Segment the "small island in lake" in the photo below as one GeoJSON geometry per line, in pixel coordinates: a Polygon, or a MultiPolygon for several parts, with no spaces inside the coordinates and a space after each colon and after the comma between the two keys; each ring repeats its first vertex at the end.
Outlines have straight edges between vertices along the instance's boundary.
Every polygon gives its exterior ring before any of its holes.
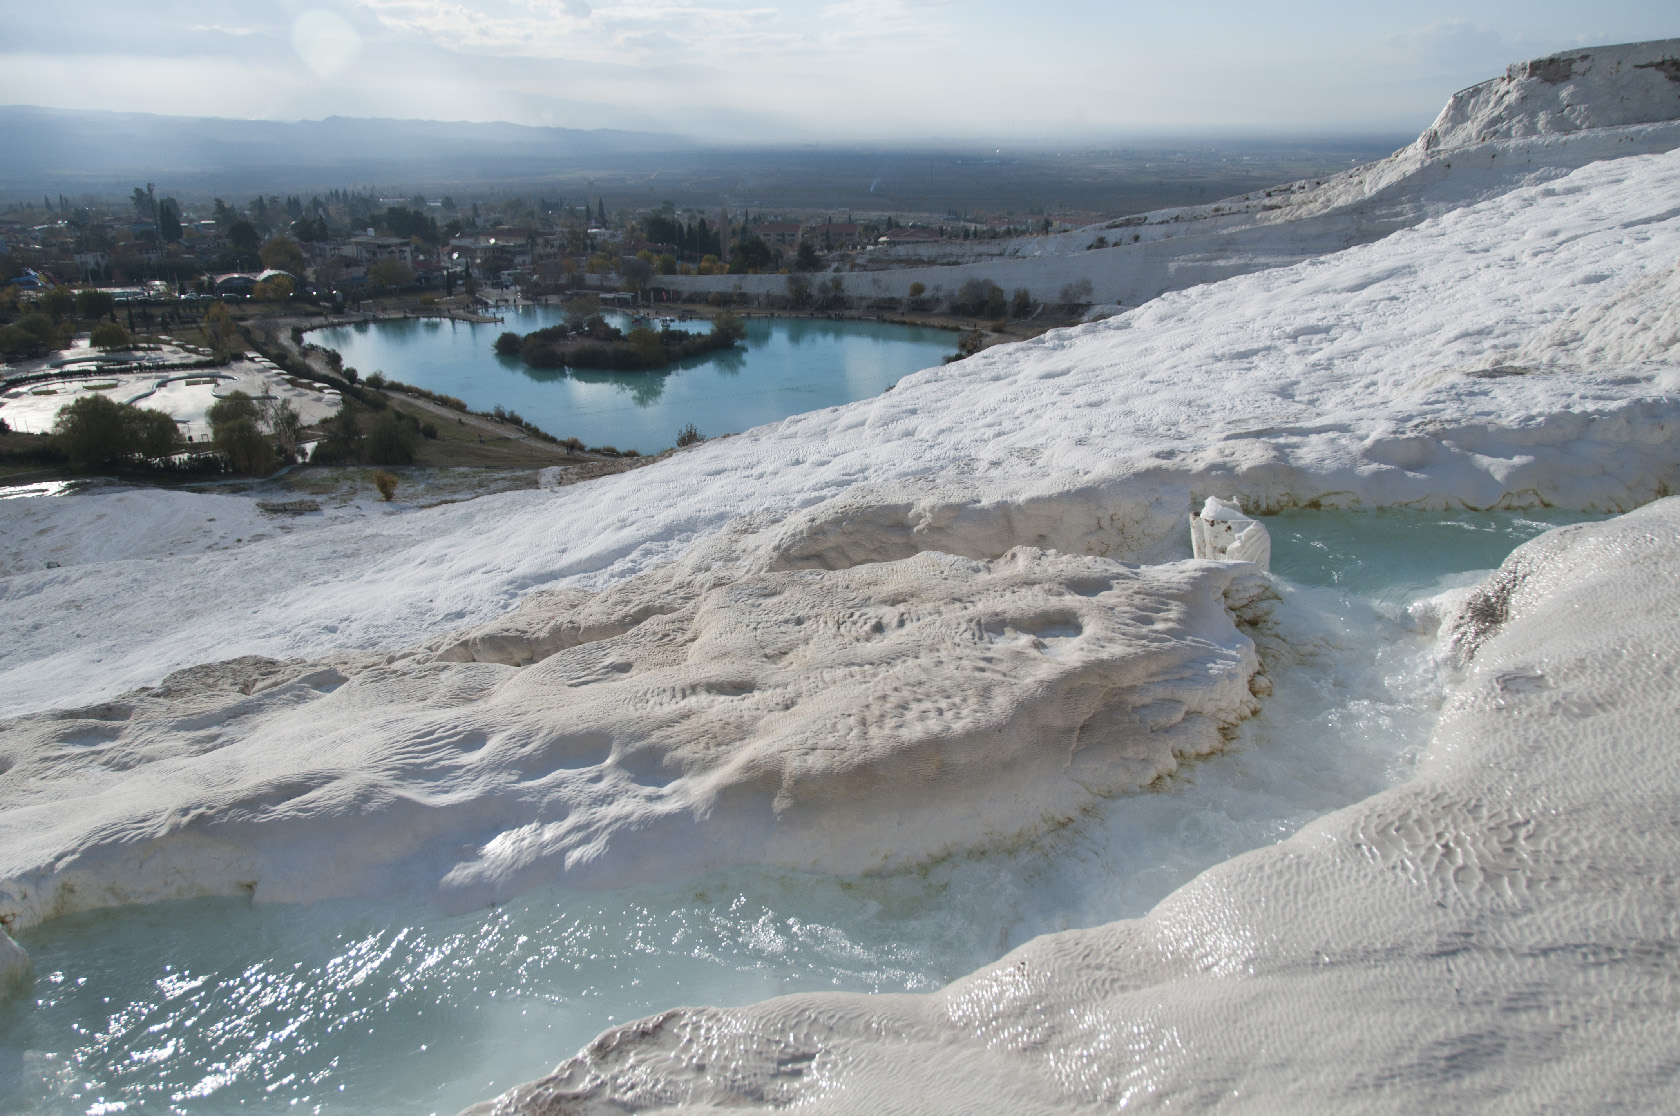
{"type": "Polygon", "coordinates": [[[567,367],[621,371],[637,371],[664,368],[679,360],[734,347],[745,337],[745,326],[739,318],[728,313],[715,318],[709,333],[695,333],[663,326],[658,329],[638,324],[626,332],[611,325],[597,312],[569,312],[565,322],[523,335],[504,331],[493,344],[499,354],[519,357],[529,366],[539,368],[567,367]]]}

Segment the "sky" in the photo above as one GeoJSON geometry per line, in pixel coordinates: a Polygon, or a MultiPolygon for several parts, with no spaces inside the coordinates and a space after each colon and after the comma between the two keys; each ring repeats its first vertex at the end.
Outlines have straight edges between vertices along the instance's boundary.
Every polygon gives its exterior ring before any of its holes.
{"type": "Polygon", "coordinates": [[[1134,138],[1154,134],[1385,134],[1421,131],[1453,91],[1500,73],[1510,63],[1572,47],[1680,36],[1680,11],[1671,0],[1515,0],[1371,4],[1321,0],[1199,0],[1146,4],[1122,0],[818,0],[274,0],[259,4],[230,0],[0,0],[0,103],[279,120],[371,116],[663,131],[730,143],[1134,138]]]}

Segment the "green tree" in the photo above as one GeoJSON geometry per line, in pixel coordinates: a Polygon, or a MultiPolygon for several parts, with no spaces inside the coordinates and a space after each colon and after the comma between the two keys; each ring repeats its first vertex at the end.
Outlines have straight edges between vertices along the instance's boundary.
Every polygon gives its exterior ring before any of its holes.
{"type": "Polygon", "coordinates": [[[726,338],[731,344],[738,343],[746,338],[746,326],[740,317],[731,313],[724,313],[714,319],[711,332],[714,337],[721,340],[726,338]]]}
{"type": "Polygon", "coordinates": [[[302,276],[306,267],[306,260],[298,243],[287,236],[277,235],[263,244],[259,252],[259,257],[264,268],[285,271],[294,276],[302,276]]]}
{"type": "Polygon", "coordinates": [[[765,270],[775,266],[777,259],[775,250],[757,234],[744,237],[732,250],[728,270],[731,275],[765,270]]]}
{"type": "Polygon", "coordinates": [[[386,289],[397,288],[411,285],[414,281],[414,273],[408,264],[397,258],[388,258],[377,261],[368,269],[368,280],[371,286],[386,289]]]}
{"type": "Polygon", "coordinates": [[[104,350],[128,349],[132,343],[129,332],[119,323],[107,321],[95,326],[91,333],[90,342],[93,347],[104,350]]]}
{"type": "Polygon", "coordinates": [[[115,301],[110,292],[91,288],[76,292],[76,312],[79,317],[90,320],[108,317],[114,322],[114,311],[115,301]]]}
{"type": "Polygon", "coordinates": [[[804,272],[812,272],[822,270],[824,265],[821,255],[814,244],[809,240],[801,240],[796,255],[794,266],[794,270],[804,272]]]}
{"type": "Polygon", "coordinates": [[[74,313],[76,308],[76,297],[67,287],[53,286],[41,295],[38,301],[39,308],[51,317],[55,323],[74,313]]]}
{"type": "Polygon", "coordinates": [[[236,472],[247,475],[257,476],[265,474],[272,469],[274,461],[273,443],[253,419],[239,419],[213,427],[212,441],[217,451],[221,453],[236,472]]]}
{"type": "Polygon", "coordinates": [[[317,445],[309,460],[313,463],[324,463],[328,464],[360,460],[363,439],[352,404],[347,398],[341,404],[340,408],[327,423],[326,435],[317,445]]]}
{"type": "Polygon", "coordinates": [[[32,333],[16,324],[0,326],[0,358],[19,359],[43,355],[47,350],[46,345],[32,333]]]}
{"type": "Polygon", "coordinates": [[[127,460],[163,460],[178,450],[181,440],[174,420],[163,412],[116,402],[101,394],[89,393],[79,396],[59,411],[54,424],[54,437],[74,465],[82,468],[107,465],[127,460]]]}
{"type": "Polygon", "coordinates": [[[413,462],[413,442],[408,426],[394,408],[388,408],[373,421],[366,438],[364,456],[369,463],[383,465],[407,465],[413,462]]]}
{"type": "Polygon", "coordinates": [[[258,405],[263,424],[275,438],[277,442],[289,452],[295,449],[302,426],[301,416],[290,400],[281,398],[267,398],[258,405]]]}
{"type": "Polygon", "coordinates": [[[258,259],[259,245],[259,235],[254,225],[249,220],[237,220],[228,228],[228,236],[230,247],[242,263],[258,259]]]}
{"type": "Polygon", "coordinates": [[[654,274],[654,267],[646,260],[634,257],[623,261],[621,272],[627,288],[639,297],[647,288],[651,282],[654,274]]]}
{"type": "Polygon", "coordinates": [[[988,280],[976,278],[963,283],[952,301],[951,308],[954,313],[992,318],[1002,317],[1005,313],[1006,303],[1003,291],[998,285],[988,280]]]}
{"type": "Polygon", "coordinates": [[[159,238],[166,244],[181,241],[183,234],[180,218],[180,205],[173,197],[166,197],[159,202],[158,213],[159,238]]]}
{"type": "Polygon", "coordinates": [[[4,327],[4,332],[0,336],[0,350],[13,357],[39,356],[59,346],[59,331],[47,314],[31,313],[19,318],[14,324],[4,327]]]}
{"type": "Polygon", "coordinates": [[[639,326],[630,330],[626,338],[628,344],[638,363],[644,367],[655,367],[665,362],[665,351],[657,333],[645,326],[639,326]]]}
{"type": "Polygon", "coordinates": [[[233,319],[225,304],[219,301],[211,305],[205,316],[203,329],[210,346],[218,360],[225,361],[235,352],[243,350],[243,340],[233,319]]]}
{"type": "Polygon", "coordinates": [[[257,401],[244,392],[235,390],[211,405],[206,414],[212,433],[212,444],[224,456],[235,471],[249,475],[259,475],[267,472],[273,466],[273,447],[271,438],[260,427],[261,409],[257,401]]]}
{"type": "Polygon", "coordinates": [[[1024,318],[1030,316],[1034,311],[1034,303],[1029,289],[1023,287],[1015,289],[1011,301],[1011,313],[1018,318],[1024,318]]]}
{"type": "Polygon", "coordinates": [[[257,283],[253,289],[253,298],[259,301],[285,302],[291,298],[295,289],[293,281],[286,275],[273,275],[257,283]]]}

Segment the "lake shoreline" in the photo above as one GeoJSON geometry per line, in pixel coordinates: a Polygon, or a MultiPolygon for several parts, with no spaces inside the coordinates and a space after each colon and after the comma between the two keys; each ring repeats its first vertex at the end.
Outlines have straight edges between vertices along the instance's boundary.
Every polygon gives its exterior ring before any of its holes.
{"type": "MultiPolygon", "coordinates": [[[[755,313],[742,319],[749,332],[744,344],[682,359],[667,367],[643,370],[529,366],[516,354],[497,353],[492,342],[505,331],[525,335],[559,324],[564,309],[547,301],[496,307],[504,321],[495,325],[388,317],[331,322],[274,322],[273,331],[286,334],[289,350],[305,350],[319,373],[330,363],[357,368],[363,381],[377,371],[386,379],[462,400],[472,410],[490,412],[496,406],[553,434],[616,453],[653,452],[669,446],[690,425],[706,436],[741,432],[796,415],[879,395],[911,372],[939,366],[954,352],[952,330],[882,321],[755,313]],[[337,350],[338,361],[330,361],[323,350],[337,350]]],[[[704,323],[714,316],[684,311],[682,317],[704,323]]],[[[608,311],[615,324],[629,328],[622,311],[608,311]]]]}

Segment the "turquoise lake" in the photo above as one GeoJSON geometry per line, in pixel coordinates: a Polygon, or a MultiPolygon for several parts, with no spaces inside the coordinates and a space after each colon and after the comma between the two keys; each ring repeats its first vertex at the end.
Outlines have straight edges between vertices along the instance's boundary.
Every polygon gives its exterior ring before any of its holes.
{"type": "MultiPolygon", "coordinates": [[[[956,350],[955,332],[870,322],[802,319],[749,319],[744,347],[679,363],[661,371],[628,373],[527,368],[521,360],[495,354],[492,344],[502,331],[525,333],[561,322],[564,313],[550,306],[500,310],[506,321],[490,325],[428,318],[365,323],[314,331],[308,340],[335,349],[363,376],[382,370],[386,377],[463,399],[474,411],[504,406],[557,437],[577,437],[587,445],[654,453],[674,445],[678,432],[691,423],[707,436],[739,432],[792,415],[876,396],[907,374],[936,365],[956,350]]],[[[710,328],[709,323],[699,320],[678,325],[699,332],[710,328]]],[[[608,315],[615,325],[625,326],[623,315],[608,315]]]]}

